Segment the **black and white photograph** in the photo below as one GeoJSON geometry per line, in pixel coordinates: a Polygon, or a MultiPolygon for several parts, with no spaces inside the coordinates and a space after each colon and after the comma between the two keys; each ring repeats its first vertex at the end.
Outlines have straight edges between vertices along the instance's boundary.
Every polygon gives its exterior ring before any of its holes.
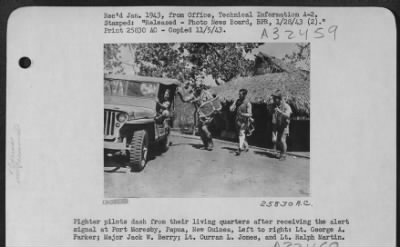
{"type": "Polygon", "coordinates": [[[119,43],[104,45],[104,197],[110,198],[177,197],[310,197],[310,43],[119,43]]]}
{"type": "Polygon", "coordinates": [[[390,10],[380,7],[326,7],[322,4],[310,6],[265,6],[242,3],[238,6],[213,6],[174,2],[162,6],[133,3],[105,5],[99,7],[34,6],[15,9],[7,19],[6,76],[5,162],[6,246],[100,246],[178,247],[183,246],[232,247],[236,246],[261,247],[355,247],[394,247],[396,238],[397,100],[396,18],[390,10]]]}

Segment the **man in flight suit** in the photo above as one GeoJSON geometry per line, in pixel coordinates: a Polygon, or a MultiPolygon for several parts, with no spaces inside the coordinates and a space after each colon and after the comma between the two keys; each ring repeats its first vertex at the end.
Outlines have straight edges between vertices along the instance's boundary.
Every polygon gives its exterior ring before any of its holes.
{"type": "Polygon", "coordinates": [[[193,92],[184,98],[182,95],[181,89],[178,89],[178,94],[183,102],[193,103],[196,109],[197,114],[197,125],[201,139],[203,143],[205,149],[211,151],[214,145],[213,144],[212,135],[209,130],[209,126],[213,120],[213,116],[206,116],[201,112],[197,110],[203,103],[208,101],[214,98],[210,92],[206,90],[205,86],[202,84],[193,86],[193,92]]]}
{"type": "Polygon", "coordinates": [[[272,136],[272,141],[274,145],[274,151],[277,148],[277,144],[280,150],[280,154],[278,157],[281,161],[286,159],[287,144],[286,143],[287,136],[289,135],[289,130],[290,116],[292,111],[289,105],[283,100],[281,92],[278,90],[272,95],[273,99],[273,103],[274,111],[272,115],[272,129],[273,127],[272,136]]]}
{"type": "Polygon", "coordinates": [[[246,99],[247,93],[247,89],[239,89],[239,98],[231,105],[230,110],[231,112],[235,112],[236,114],[235,122],[238,135],[239,142],[238,149],[235,155],[240,155],[242,151],[248,152],[248,142],[247,144],[246,136],[250,129],[252,120],[252,107],[250,102],[246,99]]]}

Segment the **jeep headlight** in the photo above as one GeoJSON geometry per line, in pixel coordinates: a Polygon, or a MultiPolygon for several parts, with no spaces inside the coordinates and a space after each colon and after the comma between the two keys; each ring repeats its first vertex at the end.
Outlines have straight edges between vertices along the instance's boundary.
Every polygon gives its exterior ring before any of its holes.
{"type": "Polygon", "coordinates": [[[117,116],[118,123],[119,122],[125,122],[127,120],[128,116],[128,114],[126,113],[119,113],[117,116]]]}

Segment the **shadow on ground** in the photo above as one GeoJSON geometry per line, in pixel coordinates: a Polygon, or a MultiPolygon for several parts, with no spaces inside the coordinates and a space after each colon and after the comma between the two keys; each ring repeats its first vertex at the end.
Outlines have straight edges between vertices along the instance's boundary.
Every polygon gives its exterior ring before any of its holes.
{"type": "MultiPolygon", "coordinates": [[[[270,158],[276,159],[277,158],[276,154],[270,152],[264,151],[257,151],[255,150],[251,152],[255,153],[254,154],[267,157],[270,158]]],[[[231,153],[236,153],[237,149],[238,148],[234,148],[225,146],[220,149],[223,149],[228,150],[230,154],[231,153]]]]}
{"type": "Polygon", "coordinates": [[[262,151],[254,151],[255,154],[271,158],[275,158],[276,160],[277,156],[276,155],[270,152],[262,151]]]}
{"type": "Polygon", "coordinates": [[[236,153],[237,149],[238,148],[234,148],[225,146],[220,149],[228,150],[230,154],[231,153],[236,153]]]}
{"type": "Polygon", "coordinates": [[[212,151],[215,147],[212,149],[206,149],[203,144],[191,144],[189,145],[196,149],[204,151],[212,151]]]}

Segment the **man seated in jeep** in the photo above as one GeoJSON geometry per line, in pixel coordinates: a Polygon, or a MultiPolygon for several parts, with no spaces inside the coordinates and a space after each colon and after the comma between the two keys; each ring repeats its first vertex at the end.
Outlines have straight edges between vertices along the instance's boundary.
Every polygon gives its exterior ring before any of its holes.
{"type": "Polygon", "coordinates": [[[171,93],[170,89],[166,89],[164,93],[163,97],[161,100],[157,100],[157,104],[159,108],[159,111],[158,111],[156,116],[155,119],[158,123],[164,123],[165,127],[168,127],[168,124],[166,120],[170,117],[171,98],[171,93]]]}

